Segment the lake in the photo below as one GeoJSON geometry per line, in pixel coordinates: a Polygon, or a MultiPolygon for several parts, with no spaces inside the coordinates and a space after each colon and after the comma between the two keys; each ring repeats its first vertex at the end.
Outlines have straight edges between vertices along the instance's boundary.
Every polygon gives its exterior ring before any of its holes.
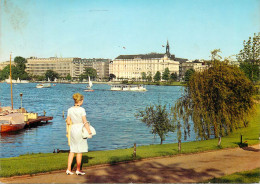
{"type": "MultiPolygon", "coordinates": [[[[29,83],[27,84],[14,84],[13,89],[14,109],[19,108],[21,104],[21,99],[19,94],[23,92],[22,105],[29,112],[36,112],[40,115],[43,115],[43,111],[46,110],[46,116],[53,116],[53,120],[49,123],[44,125],[31,128],[27,128],[18,132],[1,134],[0,140],[1,158],[18,156],[23,154],[32,153],[51,153],[54,149],[69,150],[69,146],[67,145],[66,128],[65,120],[62,115],[64,110],[66,118],[68,108],[74,105],[72,97],[74,93],[78,92],[84,95],[84,102],[82,106],[86,109],[88,122],[89,120],[92,126],[96,128],[97,134],[93,138],[88,140],[89,151],[100,150],[108,150],[132,147],[135,142],[138,146],[143,145],[160,144],[160,138],[150,133],[150,129],[143,123],[134,116],[140,110],[144,110],[146,106],[154,104],[167,104],[167,106],[174,105],[175,101],[182,95],[183,87],[179,86],[146,86],[148,92],[134,92],[110,91],[110,86],[106,84],[94,84],[93,88],[95,92],[84,92],[87,84],[58,84],[49,88],[43,88],[39,89],[35,87],[37,83],[29,83]]],[[[1,106],[11,106],[10,88],[10,84],[0,83],[0,98],[1,106]]],[[[169,133],[164,143],[170,143],[177,142],[177,133],[169,133]]],[[[194,132],[191,132],[191,136],[185,141],[191,141],[195,140],[194,132]]]]}

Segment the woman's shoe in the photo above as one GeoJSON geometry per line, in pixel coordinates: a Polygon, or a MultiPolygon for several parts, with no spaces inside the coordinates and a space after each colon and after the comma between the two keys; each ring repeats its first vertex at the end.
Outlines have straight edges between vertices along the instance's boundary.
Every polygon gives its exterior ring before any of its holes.
{"type": "Polygon", "coordinates": [[[76,170],[76,174],[79,175],[85,175],[85,173],[80,171],[76,170]]]}
{"type": "Polygon", "coordinates": [[[74,173],[68,170],[66,170],[66,174],[69,175],[73,175],[74,173]]]}

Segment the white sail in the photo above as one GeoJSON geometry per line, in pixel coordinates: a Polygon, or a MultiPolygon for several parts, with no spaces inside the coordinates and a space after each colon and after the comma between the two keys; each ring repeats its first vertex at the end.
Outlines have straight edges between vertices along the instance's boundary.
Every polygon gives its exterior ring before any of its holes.
{"type": "Polygon", "coordinates": [[[89,80],[89,84],[88,88],[91,88],[93,86],[92,81],[91,81],[89,76],[88,75],[89,80]]]}

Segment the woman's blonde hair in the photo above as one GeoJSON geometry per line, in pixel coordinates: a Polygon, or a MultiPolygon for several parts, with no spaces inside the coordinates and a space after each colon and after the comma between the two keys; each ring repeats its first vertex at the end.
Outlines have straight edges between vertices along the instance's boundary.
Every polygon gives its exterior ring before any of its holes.
{"type": "Polygon", "coordinates": [[[83,95],[79,93],[75,93],[74,95],[73,93],[73,98],[75,103],[77,103],[84,99],[84,96],[83,95]]]}

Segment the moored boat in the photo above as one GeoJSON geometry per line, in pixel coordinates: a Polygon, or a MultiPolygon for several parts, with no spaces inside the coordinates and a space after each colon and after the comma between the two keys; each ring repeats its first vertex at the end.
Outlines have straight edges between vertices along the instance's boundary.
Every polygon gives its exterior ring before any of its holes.
{"type": "Polygon", "coordinates": [[[111,91],[147,91],[145,87],[141,84],[135,85],[128,85],[118,84],[114,84],[116,85],[111,85],[111,91]]]}
{"type": "Polygon", "coordinates": [[[49,83],[39,83],[41,84],[37,84],[36,87],[37,88],[50,88],[51,86],[51,84],[49,83]]]}
{"type": "Polygon", "coordinates": [[[9,132],[16,131],[20,130],[24,128],[26,124],[24,120],[24,114],[20,113],[10,113],[12,114],[3,115],[5,116],[0,116],[0,132],[9,132]]]}

